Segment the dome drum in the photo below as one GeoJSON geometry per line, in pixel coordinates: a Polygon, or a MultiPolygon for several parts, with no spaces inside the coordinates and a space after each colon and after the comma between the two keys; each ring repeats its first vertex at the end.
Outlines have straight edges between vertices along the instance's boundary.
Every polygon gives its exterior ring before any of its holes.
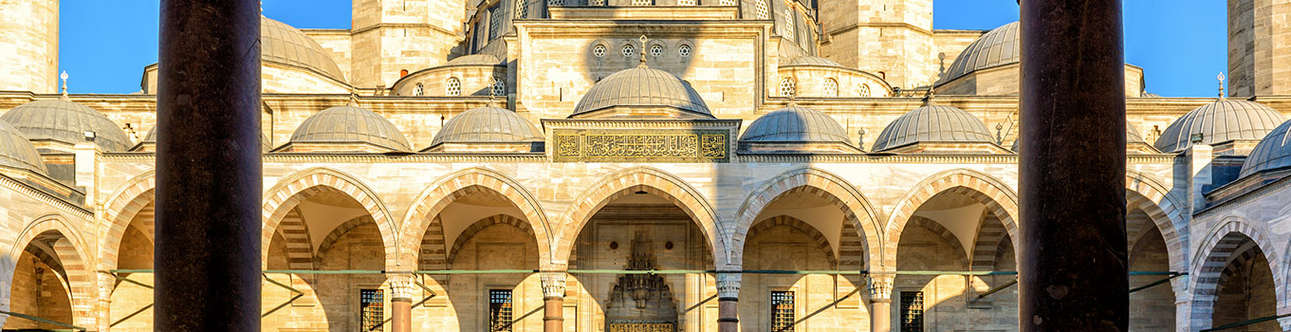
{"type": "Polygon", "coordinates": [[[392,90],[395,95],[402,96],[490,96],[495,94],[496,84],[501,81],[501,95],[506,95],[509,90],[506,83],[507,77],[507,68],[495,56],[484,54],[476,54],[455,58],[444,65],[420,70],[401,78],[393,84],[392,90]],[[456,83],[449,83],[455,79],[456,83]]]}
{"type": "Polygon", "coordinates": [[[637,118],[662,119],[714,119],[708,107],[696,91],[686,82],[669,72],[650,68],[642,64],[637,67],[623,70],[610,75],[593,85],[577,104],[570,118],[597,119],[605,118],[612,119],[637,118]]]}
{"type": "Polygon", "coordinates": [[[778,71],[779,77],[795,80],[795,95],[802,97],[837,97],[850,98],[883,97],[891,96],[891,86],[878,75],[846,67],[830,60],[812,56],[800,56],[780,65],[778,71]]]}

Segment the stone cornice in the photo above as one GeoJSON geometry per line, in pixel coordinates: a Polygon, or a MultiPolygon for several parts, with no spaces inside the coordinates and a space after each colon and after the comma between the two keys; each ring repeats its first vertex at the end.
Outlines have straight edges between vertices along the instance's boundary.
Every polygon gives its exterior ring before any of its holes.
{"type": "Polygon", "coordinates": [[[67,201],[63,198],[49,193],[41,189],[3,174],[0,174],[0,186],[12,190],[19,192],[43,203],[54,206],[59,209],[82,219],[89,220],[93,218],[93,212],[83,206],[67,201]]]}
{"type": "Polygon", "coordinates": [[[424,28],[450,35],[457,35],[459,34],[428,23],[378,23],[359,28],[351,29],[351,35],[355,35],[367,32],[381,28],[411,28],[413,29],[424,28]]]}
{"type": "Polygon", "coordinates": [[[718,119],[684,120],[662,119],[655,120],[645,119],[542,119],[541,123],[544,128],[585,128],[608,129],[622,129],[626,130],[642,128],[676,128],[699,129],[729,129],[733,127],[738,128],[743,121],[739,119],[718,119]]]}
{"type": "MultiPolygon", "coordinates": [[[[840,163],[863,164],[1016,164],[1019,156],[1012,154],[869,154],[859,153],[857,154],[737,154],[732,157],[731,163],[840,163]]],[[[272,153],[264,155],[263,162],[288,163],[317,163],[321,162],[342,163],[431,163],[476,162],[543,163],[557,164],[548,160],[544,152],[530,153],[417,153],[383,154],[345,153],[272,153]]],[[[1127,155],[1127,165],[1172,165],[1176,156],[1168,154],[1127,155]]],[[[106,161],[153,161],[156,155],[151,152],[114,152],[101,155],[106,161]]]]}
{"type": "Polygon", "coordinates": [[[1261,198],[1272,191],[1283,189],[1286,187],[1291,187],[1291,176],[1286,176],[1278,180],[1266,184],[1259,187],[1204,208],[1194,213],[1194,219],[1206,216],[1215,211],[1222,210],[1221,208],[1232,205],[1241,204],[1261,198]]]}

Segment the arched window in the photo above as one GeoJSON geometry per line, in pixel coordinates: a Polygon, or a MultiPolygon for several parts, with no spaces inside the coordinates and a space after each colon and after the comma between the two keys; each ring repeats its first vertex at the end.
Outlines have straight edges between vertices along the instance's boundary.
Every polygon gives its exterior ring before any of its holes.
{"type": "Polygon", "coordinates": [[[417,83],[415,87],[414,86],[413,95],[416,96],[423,96],[424,94],[424,87],[422,83],[417,83]]]}
{"type": "Polygon", "coordinates": [[[871,95],[871,91],[868,85],[862,83],[858,85],[858,95],[861,97],[870,97],[871,95]]]}
{"type": "Polygon", "coordinates": [[[630,45],[624,45],[621,50],[622,55],[626,57],[630,57],[634,55],[635,54],[635,50],[633,46],[629,44],[630,45]]]}
{"type": "Polygon", "coordinates": [[[783,17],[784,21],[782,22],[783,30],[782,35],[789,40],[793,42],[796,38],[795,31],[795,21],[792,9],[786,7],[783,11],[783,17]]]}
{"type": "Polygon", "coordinates": [[[499,77],[494,77],[491,86],[491,96],[504,96],[506,93],[506,85],[504,80],[499,77]]]}
{"type": "Polygon", "coordinates": [[[656,44],[651,46],[650,51],[650,55],[653,56],[658,57],[663,55],[663,46],[658,44],[656,44]]]}
{"type": "Polygon", "coordinates": [[[825,96],[832,97],[838,97],[838,83],[835,79],[831,78],[827,78],[824,83],[824,92],[825,96]]]}
{"type": "Polygon", "coordinates": [[[790,78],[785,78],[780,81],[780,94],[785,97],[792,96],[796,95],[796,84],[794,80],[790,78]]]}
{"type": "Polygon", "coordinates": [[[678,52],[681,57],[687,57],[691,55],[692,50],[691,46],[687,44],[682,44],[679,48],[678,52]]]}
{"type": "Polygon", "coordinates": [[[515,6],[514,18],[525,18],[527,15],[527,0],[516,0],[515,6]]]}
{"type": "Polygon", "coordinates": [[[635,6],[649,6],[653,4],[651,0],[632,0],[632,5],[635,6]]]}
{"type": "Polygon", "coordinates": [[[447,81],[445,86],[446,92],[444,93],[448,96],[461,96],[461,83],[459,79],[455,77],[450,77],[447,81]]]}
{"type": "Polygon", "coordinates": [[[756,0],[755,9],[756,18],[764,20],[769,19],[769,12],[767,0],[756,0]]]}
{"type": "Polygon", "coordinates": [[[596,57],[604,57],[606,53],[606,49],[605,45],[601,44],[598,44],[594,46],[592,50],[592,54],[596,57]]]}
{"type": "Polygon", "coordinates": [[[493,7],[490,18],[490,41],[494,38],[500,37],[503,33],[502,29],[503,27],[503,8],[497,7],[493,7]]]}
{"type": "Polygon", "coordinates": [[[719,3],[720,6],[737,6],[737,4],[738,4],[736,0],[720,0],[719,3]]]}

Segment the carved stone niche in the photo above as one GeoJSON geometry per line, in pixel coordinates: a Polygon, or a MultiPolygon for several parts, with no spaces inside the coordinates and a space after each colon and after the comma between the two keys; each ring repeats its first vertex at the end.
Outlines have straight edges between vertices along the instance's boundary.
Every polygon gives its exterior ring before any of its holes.
{"type": "MultiPolygon", "coordinates": [[[[655,274],[634,274],[622,274],[615,283],[605,311],[607,332],[676,332],[678,314],[672,293],[662,276],[655,274]]],[[[625,269],[635,271],[648,271],[656,268],[655,256],[651,249],[652,244],[645,232],[637,232],[631,244],[631,256],[625,269]]]]}

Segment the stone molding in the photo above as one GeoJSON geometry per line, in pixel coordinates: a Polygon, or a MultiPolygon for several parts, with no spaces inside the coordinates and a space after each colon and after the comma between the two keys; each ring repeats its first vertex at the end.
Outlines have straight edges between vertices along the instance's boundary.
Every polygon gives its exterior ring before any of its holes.
{"type": "Polygon", "coordinates": [[[544,298],[563,298],[566,293],[566,285],[567,273],[563,271],[553,271],[551,272],[540,272],[540,282],[544,298]]]}
{"type": "Polygon", "coordinates": [[[894,276],[886,275],[879,276],[869,275],[866,282],[866,286],[870,296],[871,301],[890,301],[893,286],[894,276]]]}
{"type": "Polygon", "coordinates": [[[407,273],[389,273],[387,276],[387,282],[391,290],[391,300],[413,300],[416,296],[417,285],[414,282],[412,275],[407,273]]]}
{"type": "Polygon", "coordinates": [[[716,282],[717,294],[719,299],[738,299],[742,280],[742,274],[738,273],[718,273],[716,276],[716,282]]]}

